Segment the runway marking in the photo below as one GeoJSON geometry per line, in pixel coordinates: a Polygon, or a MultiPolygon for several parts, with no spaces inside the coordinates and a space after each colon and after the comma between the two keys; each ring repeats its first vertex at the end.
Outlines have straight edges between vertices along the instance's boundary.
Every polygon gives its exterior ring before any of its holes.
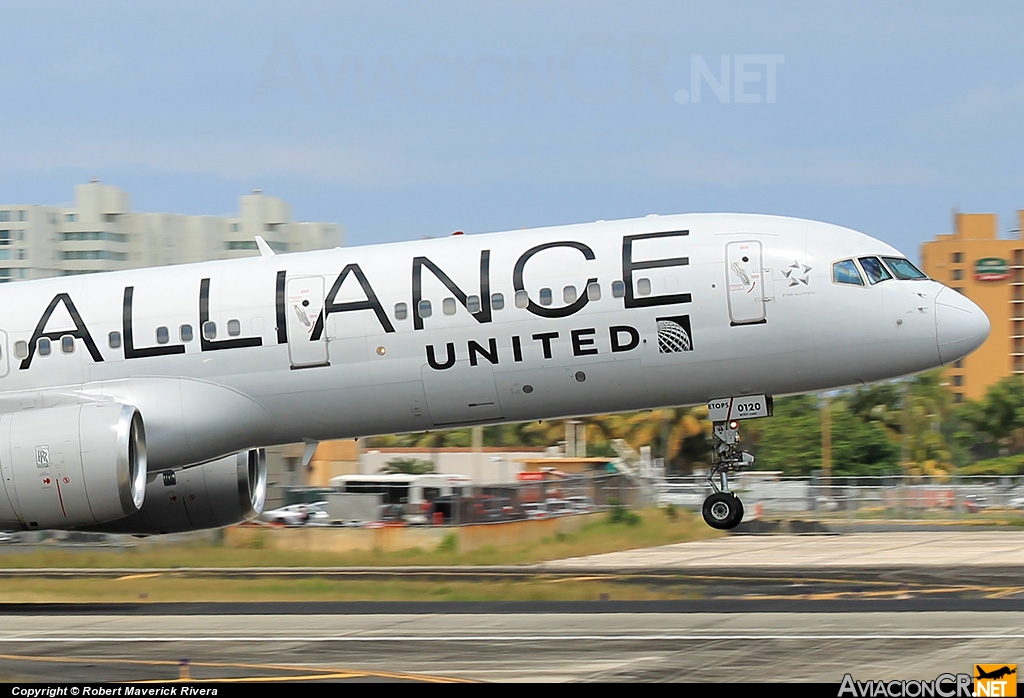
{"type": "Polygon", "coordinates": [[[1004,598],[1023,592],[1024,588],[1020,587],[1009,587],[998,591],[994,591],[991,593],[986,595],[986,598],[1004,598]]]}
{"type": "MultiPolygon", "coordinates": [[[[916,596],[950,594],[960,593],[968,591],[981,591],[985,588],[966,587],[962,588],[950,587],[951,588],[905,589],[896,589],[872,591],[837,591],[831,592],[779,594],[760,594],[754,593],[742,595],[722,596],[715,596],[714,601],[747,601],[755,599],[759,601],[793,600],[808,601],[825,601],[877,599],[907,600],[916,596]]],[[[992,588],[992,593],[985,594],[983,598],[1005,598],[1021,592],[1021,587],[1001,588],[992,588]]]]}
{"type": "Polygon", "coordinates": [[[354,672],[342,672],[317,674],[279,676],[234,677],[198,678],[191,677],[186,679],[165,679],[133,680],[128,683],[137,684],[196,683],[250,683],[308,681],[320,681],[332,679],[339,679],[360,678],[378,675],[372,672],[352,671],[354,672]]]}
{"type": "Polygon", "coordinates": [[[345,642],[353,643],[364,642],[478,642],[587,641],[653,641],[672,640],[679,641],[776,640],[953,640],[1024,639],[1024,633],[1000,633],[864,634],[794,634],[746,633],[712,634],[701,634],[535,635],[483,635],[421,636],[330,636],[320,637],[298,636],[237,636],[233,637],[211,636],[200,637],[192,636],[139,637],[125,636],[88,636],[0,637],[0,642],[33,643],[64,642],[91,643],[110,643],[114,642],[135,643],[186,642],[248,642],[252,643],[275,642],[295,642],[312,643],[345,642]]]}
{"type": "MultiPolygon", "coordinates": [[[[311,675],[270,677],[248,677],[205,679],[189,678],[189,682],[224,682],[322,680],[333,678],[373,677],[416,680],[438,683],[476,683],[476,681],[454,677],[421,674],[324,667],[321,674],[311,675]]],[[[66,664],[120,664],[150,666],[165,666],[180,667],[180,661],[168,660],[139,660],[135,659],[54,657],[31,655],[18,655],[0,654],[0,659],[19,661],[44,662],[66,664]]],[[[299,672],[308,672],[317,668],[306,665],[300,666],[288,665],[190,661],[189,667],[248,669],[299,672]]],[[[134,683],[166,683],[167,679],[155,679],[150,681],[142,680],[134,683]]]]}

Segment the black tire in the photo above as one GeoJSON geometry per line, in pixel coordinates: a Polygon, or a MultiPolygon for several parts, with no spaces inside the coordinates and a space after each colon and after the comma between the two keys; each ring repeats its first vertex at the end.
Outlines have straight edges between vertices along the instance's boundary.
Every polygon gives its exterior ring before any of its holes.
{"type": "Polygon", "coordinates": [[[729,530],[735,528],[743,518],[743,507],[739,499],[730,493],[716,492],[705,499],[702,508],[702,515],[705,521],[709,526],[718,530],[729,530]]]}

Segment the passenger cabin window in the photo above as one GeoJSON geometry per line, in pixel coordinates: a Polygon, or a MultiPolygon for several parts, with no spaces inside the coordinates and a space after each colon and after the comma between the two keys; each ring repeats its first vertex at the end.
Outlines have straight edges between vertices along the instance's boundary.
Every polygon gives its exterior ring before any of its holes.
{"type": "Polygon", "coordinates": [[[592,282],[587,285],[587,297],[589,301],[599,301],[601,297],[601,288],[599,283],[595,282],[592,282]]]}
{"type": "Polygon", "coordinates": [[[502,310],[504,307],[504,296],[500,293],[496,293],[491,295],[491,306],[493,310],[502,310]]]}
{"type": "Polygon", "coordinates": [[[620,298],[624,297],[625,293],[625,286],[624,282],[620,280],[612,281],[612,294],[614,298],[620,298]]]}
{"type": "Polygon", "coordinates": [[[156,340],[158,344],[167,344],[169,341],[169,332],[168,328],[164,326],[156,327],[156,340]]]}
{"type": "Polygon", "coordinates": [[[61,349],[62,353],[66,354],[70,354],[74,352],[75,348],[75,338],[70,335],[65,335],[61,337],[61,349]]]}
{"type": "Polygon", "coordinates": [[[113,331],[108,334],[108,343],[109,347],[113,349],[117,349],[121,347],[121,333],[117,331],[113,331]]]}
{"type": "Polygon", "coordinates": [[[527,308],[529,303],[529,296],[527,290],[520,290],[515,293],[514,301],[517,308],[527,308]]]}
{"type": "Polygon", "coordinates": [[[50,338],[42,337],[38,339],[37,345],[37,349],[40,356],[48,356],[51,352],[51,343],[50,338]]]}
{"type": "Polygon", "coordinates": [[[568,285],[563,288],[563,302],[566,304],[570,304],[574,303],[577,299],[577,291],[574,285],[568,285]]]}
{"type": "Polygon", "coordinates": [[[179,334],[181,341],[188,342],[193,340],[193,329],[190,324],[182,324],[179,329],[179,334]]]}
{"type": "Polygon", "coordinates": [[[24,359],[28,357],[28,345],[26,341],[17,341],[14,345],[14,354],[17,359],[24,359]]]}
{"type": "Polygon", "coordinates": [[[394,315],[396,319],[401,320],[405,320],[408,315],[408,307],[406,303],[401,302],[394,305],[394,315]]]}
{"type": "Polygon", "coordinates": [[[552,290],[549,288],[541,288],[539,294],[539,300],[540,304],[544,306],[548,306],[552,304],[553,300],[552,290]]]}
{"type": "Polygon", "coordinates": [[[645,296],[651,294],[651,283],[650,279],[646,278],[640,278],[637,282],[637,289],[638,295],[645,296]]]}
{"type": "Polygon", "coordinates": [[[861,285],[863,286],[864,282],[856,265],[852,259],[833,263],[833,281],[837,283],[861,285]]]}
{"type": "Polygon", "coordinates": [[[858,259],[870,283],[875,284],[892,278],[890,272],[884,267],[879,259],[875,257],[863,257],[858,259]]]}
{"type": "Polygon", "coordinates": [[[418,313],[421,318],[426,318],[432,316],[432,311],[431,302],[428,300],[420,300],[418,306],[418,313]]]}
{"type": "Polygon", "coordinates": [[[202,327],[203,337],[208,340],[214,340],[217,335],[216,323],[213,321],[206,321],[202,327]]]}
{"type": "Polygon", "coordinates": [[[467,296],[466,304],[467,310],[471,313],[475,314],[480,312],[481,308],[480,296],[476,295],[467,296]]]}
{"type": "Polygon", "coordinates": [[[915,280],[925,279],[929,278],[907,259],[894,257],[883,257],[882,259],[897,279],[906,280],[915,280]]]}
{"type": "Polygon", "coordinates": [[[226,323],[227,331],[229,336],[239,336],[241,332],[240,321],[236,319],[231,319],[226,323]]]}
{"type": "Polygon", "coordinates": [[[450,297],[443,299],[442,304],[442,310],[444,315],[450,316],[456,314],[456,300],[450,297]]]}

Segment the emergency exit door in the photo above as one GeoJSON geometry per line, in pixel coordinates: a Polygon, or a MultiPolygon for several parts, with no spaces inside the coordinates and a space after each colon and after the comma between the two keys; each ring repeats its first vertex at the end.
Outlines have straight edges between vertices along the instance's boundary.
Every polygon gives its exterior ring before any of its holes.
{"type": "Polygon", "coordinates": [[[766,316],[766,293],[762,254],[762,244],[758,241],[730,242],[726,248],[728,303],[731,325],[738,325],[764,323],[766,316]]]}
{"type": "Polygon", "coordinates": [[[325,321],[322,317],[325,285],[323,277],[300,277],[288,279],[286,291],[285,312],[290,363],[293,368],[301,368],[328,365],[325,321]]]}

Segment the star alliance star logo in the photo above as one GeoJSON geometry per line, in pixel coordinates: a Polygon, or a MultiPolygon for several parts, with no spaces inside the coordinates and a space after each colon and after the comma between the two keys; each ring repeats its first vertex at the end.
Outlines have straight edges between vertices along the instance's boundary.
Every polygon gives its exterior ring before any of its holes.
{"type": "Polygon", "coordinates": [[[811,267],[796,260],[793,264],[786,268],[783,273],[785,277],[789,280],[789,287],[797,286],[801,284],[805,285],[809,285],[809,274],[811,267]]]}

